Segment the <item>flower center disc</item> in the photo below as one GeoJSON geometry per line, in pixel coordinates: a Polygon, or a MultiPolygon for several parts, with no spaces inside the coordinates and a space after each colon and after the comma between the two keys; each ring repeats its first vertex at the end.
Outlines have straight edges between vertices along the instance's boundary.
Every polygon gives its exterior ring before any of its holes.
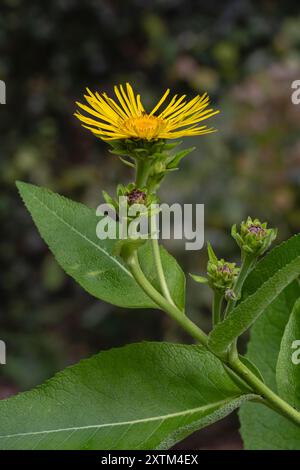
{"type": "Polygon", "coordinates": [[[123,126],[124,130],[128,133],[133,137],[150,140],[157,137],[162,129],[165,127],[165,121],[155,116],[148,115],[144,115],[139,117],[131,117],[124,121],[123,126]]]}

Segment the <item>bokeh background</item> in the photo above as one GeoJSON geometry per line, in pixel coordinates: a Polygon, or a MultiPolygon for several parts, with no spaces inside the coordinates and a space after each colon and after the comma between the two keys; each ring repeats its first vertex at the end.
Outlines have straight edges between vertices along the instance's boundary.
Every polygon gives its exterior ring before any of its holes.
{"type": "MultiPolygon", "coordinates": [[[[92,207],[102,202],[101,189],[112,192],[117,182],[129,182],[132,176],[130,171],[108,152],[105,144],[83,129],[73,115],[76,100],[81,99],[86,85],[95,90],[111,92],[114,84],[130,81],[150,106],[166,88],[193,96],[208,90],[214,104],[222,111],[211,123],[219,129],[218,133],[187,140],[187,146],[196,145],[198,149],[181,163],[181,171],[172,173],[166,180],[160,194],[166,202],[206,203],[206,238],[211,240],[219,256],[236,259],[238,251],[229,234],[231,225],[249,215],[260,217],[279,227],[279,238],[283,239],[300,230],[299,186],[300,182],[300,139],[299,132],[300,106],[291,104],[291,82],[300,78],[300,11],[298,1],[200,0],[53,0],[49,2],[34,0],[0,0],[0,77],[7,85],[7,105],[0,105],[0,160],[1,272],[0,337],[7,342],[7,365],[0,367],[0,392],[2,398],[33,387],[66,366],[101,350],[139,340],[192,341],[163,314],[153,311],[129,311],[106,304],[91,297],[62,272],[36,230],[17,193],[14,183],[17,179],[45,186],[92,207]]],[[[238,433],[237,416],[232,415],[225,420],[195,434],[176,447],[183,449],[238,449],[242,446],[238,433]]],[[[210,324],[210,292],[204,287],[199,288],[188,278],[188,309],[192,318],[209,330],[210,324]]],[[[186,272],[204,272],[207,257],[204,249],[198,253],[185,251],[183,242],[171,242],[167,246],[182,264],[186,272]]]]}

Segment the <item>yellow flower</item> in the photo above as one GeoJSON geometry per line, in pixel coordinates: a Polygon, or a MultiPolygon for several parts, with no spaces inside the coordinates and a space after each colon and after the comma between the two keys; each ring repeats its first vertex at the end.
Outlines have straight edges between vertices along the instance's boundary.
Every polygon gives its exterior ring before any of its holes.
{"type": "Polygon", "coordinates": [[[148,141],[159,139],[174,139],[186,136],[191,136],[209,133],[215,129],[199,126],[200,122],[220,112],[209,108],[209,98],[206,93],[201,96],[198,95],[190,101],[185,100],[186,95],[179,96],[175,94],[163,111],[157,114],[158,110],[165,101],[170,92],[169,88],[149,114],[146,112],[141,101],[140,95],[135,95],[131,86],[128,82],[126,88],[121,85],[119,87],[115,86],[114,90],[118,101],[109,97],[106,93],[93,93],[88,89],[85,98],[89,106],[77,101],[77,105],[91,117],[84,115],[77,111],[74,115],[84,124],[82,125],[98,137],[104,140],[131,139],[143,139],[148,141]]]}

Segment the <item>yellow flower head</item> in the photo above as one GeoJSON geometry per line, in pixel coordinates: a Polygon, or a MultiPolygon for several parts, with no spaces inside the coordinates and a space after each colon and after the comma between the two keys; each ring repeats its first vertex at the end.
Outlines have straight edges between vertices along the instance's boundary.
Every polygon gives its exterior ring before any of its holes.
{"type": "Polygon", "coordinates": [[[112,99],[105,93],[93,93],[88,89],[85,98],[89,106],[78,102],[76,104],[90,116],[83,115],[78,110],[74,115],[84,124],[82,125],[98,137],[104,140],[133,139],[143,139],[148,141],[159,139],[172,139],[209,133],[214,131],[214,129],[199,125],[200,122],[220,112],[209,108],[209,98],[206,93],[201,96],[198,95],[190,101],[185,100],[186,95],[179,96],[175,94],[163,111],[157,114],[158,110],[165,101],[170,92],[169,88],[149,114],[146,112],[141,101],[140,95],[135,95],[131,86],[128,82],[125,89],[122,85],[113,87],[118,100],[112,99]]]}

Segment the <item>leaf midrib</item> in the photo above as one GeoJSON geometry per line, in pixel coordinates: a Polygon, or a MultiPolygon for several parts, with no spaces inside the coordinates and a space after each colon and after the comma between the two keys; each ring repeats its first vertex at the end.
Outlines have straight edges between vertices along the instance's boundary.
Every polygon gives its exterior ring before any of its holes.
{"type": "Polygon", "coordinates": [[[51,214],[55,217],[62,223],[67,226],[70,230],[74,232],[80,237],[86,241],[90,244],[95,248],[100,251],[112,261],[118,265],[129,277],[133,278],[131,272],[114,257],[112,256],[105,250],[87,237],[74,227],[67,222],[54,211],[49,208],[46,204],[34,195],[30,196],[35,200],[51,214]]]}
{"type": "Polygon", "coordinates": [[[17,437],[26,436],[55,433],[71,431],[77,431],[89,429],[99,429],[108,427],[112,427],[128,425],[140,424],[141,423],[161,420],[166,421],[164,420],[182,416],[195,413],[199,411],[208,411],[213,408],[222,406],[230,403],[234,400],[238,399],[246,395],[237,395],[227,399],[212,403],[213,404],[205,405],[203,406],[164,415],[144,418],[128,421],[99,424],[83,426],[76,426],[65,428],[54,429],[39,431],[31,431],[22,433],[18,433],[5,435],[0,435],[0,439],[5,439],[17,437]]]}

